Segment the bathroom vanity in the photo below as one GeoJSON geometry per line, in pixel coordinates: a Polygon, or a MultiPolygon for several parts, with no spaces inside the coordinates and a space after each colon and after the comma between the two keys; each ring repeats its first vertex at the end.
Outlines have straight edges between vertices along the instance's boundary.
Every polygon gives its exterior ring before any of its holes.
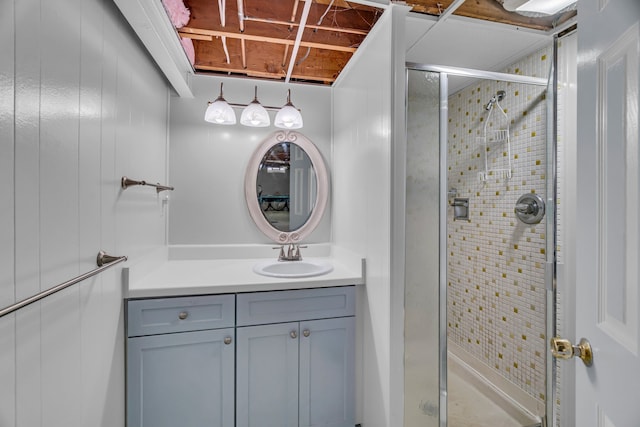
{"type": "Polygon", "coordinates": [[[316,425],[351,426],[355,424],[354,358],[355,344],[355,285],[318,288],[156,298],[131,299],[127,301],[127,423],[128,427],[197,426],[243,427],[256,426],[307,426],[316,425]]]}
{"type": "MultiPolygon", "coordinates": [[[[362,260],[327,246],[306,250],[333,265],[333,270],[323,276],[286,279],[258,275],[252,268],[256,263],[265,262],[265,258],[237,259],[175,259],[180,257],[211,256],[205,249],[175,248],[168,253],[170,259],[157,266],[132,265],[125,270],[127,287],[126,314],[127,350],[127,427],[198,426],[243,427],[328,425],[350,427],[356,424],[355,411],[356,285],[364,284],[362,260]]],[[[270,247],[263,247],[261,253],[273,255],[270,247]]]]}
{"type": "Polygon", "coordinates": [[[247,245],[215,247],[173,247],[158,259],[126,269],[127,395],[127,427],[308,427],[313,426],[351,427],[355,425],[356,285],[364,284],[364,264],[362,259],[327,245],[299,245],[319,223],[327,203],[328,175],[319,151],[303,134],[277,131],[263,141],[249,161],[245,182],[245,196],[249,213],[259,229],[277,245],[278,252],[273,251],[272,245],[247,245]],[[286,194],[290,203],[286,212],[274,215],[265,204],[263,190],[273,194],[277,190],[286,194]]]}

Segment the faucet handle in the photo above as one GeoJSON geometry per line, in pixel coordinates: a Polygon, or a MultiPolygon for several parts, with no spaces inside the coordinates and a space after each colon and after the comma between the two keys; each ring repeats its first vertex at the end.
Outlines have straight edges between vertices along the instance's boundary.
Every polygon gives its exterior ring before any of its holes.
{"type": "Polygon", "coordinates": [[[303,259],[302,256],[300,249],[303,248],[307,248],[307,246],[306,245],[302,246],[300,245],[296,245],[295,247],[295,251],[294,256],[296,260],[301,260],[303,259]]]}
{"type": "Polygon", "coordinates": [[[284,244],[283,246],[273,247],[271,248],[274,249],[280,249],[279,256],[278,255],[278,260],[281,261],[285,259],[286,257],[284,250],[284,244]]]}

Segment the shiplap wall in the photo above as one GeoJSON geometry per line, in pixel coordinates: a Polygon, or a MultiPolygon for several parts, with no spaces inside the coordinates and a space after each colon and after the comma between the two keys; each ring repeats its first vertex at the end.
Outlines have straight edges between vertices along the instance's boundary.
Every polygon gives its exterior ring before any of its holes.
{"type": "MultiPolygon", "coordinates": [[[[402,426],[402,384],[397,385],[398,370],[402,376],[403,369],[402,360],[398,360],[393,352],[403,353],[402,333],[392,335],[394,328],[394,308],[404,302],[395,298],[392,283],[392,168],[394,144],[401,144],[394,135],[394,118],[403,129],[405,119],[394,114],[397,100],[394,86],[399,87],[403,98],[404,64],[403,51],[398,45],[404,42],[401,24],[404,19],[404,8],[393,4],[383,15],[333,87],[332,105],[333,115],[333,182],[340,184],[332,187],[332,228],[333,244],[366,257],[366,287],[358,288],[358,319],[362,340],[362,354],[356,354],[357,366],[357,421],[369,427],[402,426]],[[397,81],[398,66],[401,70],[400,85],[397,81]]],[[[405,104],[398,102],[403,112],[405,104]]]]}
{"type": "MultiPolygon", "coordinates": [[[[3,0],[0,4],[0,130],[0,303],[2,307],[95,268],[95,257],[100,248],[116,255],[128,255],[132,263],[149,251],[166,244],[166,206],[151,188],[136,187],[123,192],[119,187],[120,176],[164,182],[167,174],[167,142],[168,86],[111,0],[3,0]]],[[[0,320],[0,426],[51,427],[120,426],[124,425],[124,354],[121,265],[0,320]]]]}

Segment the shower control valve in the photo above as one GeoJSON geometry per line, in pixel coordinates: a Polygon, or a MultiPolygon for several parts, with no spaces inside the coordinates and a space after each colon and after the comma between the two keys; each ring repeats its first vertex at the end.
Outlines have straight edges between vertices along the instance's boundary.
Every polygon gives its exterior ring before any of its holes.
{"type": "Polygon", "coordinates": [[[542,219],[545,212],[545,204],[543,199],[539,195],[532,193],[527,193],[520,197],[516,203],[514,211],[519,220],[526,224],[538,224],[542,219]]]}

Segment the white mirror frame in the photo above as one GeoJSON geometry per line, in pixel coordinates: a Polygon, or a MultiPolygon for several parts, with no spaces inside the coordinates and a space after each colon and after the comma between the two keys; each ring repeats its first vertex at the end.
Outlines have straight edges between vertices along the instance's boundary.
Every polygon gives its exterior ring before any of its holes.
{"type": "Polygon", "coordinates": [[[327,204],[329,188],[328,173],[322,155],[312,141],[302,134],[295,131],[275,131],[260,143],[249,160],[245,176],[245,198],[250,215],[257,226],[265,235],[279,244],[298,243],[308,236],[318,225],[322,218],[327,204]],[[257,187],[257,175],[261,161],[273,146],[285,142],[294,143],[304,150],[309,157],[316,175],[317,183],[317,197],[312,213],[304,225],[296,230],[287,232],[279,230],[272,226],[263,214],[258,200],[257,187]]]}

